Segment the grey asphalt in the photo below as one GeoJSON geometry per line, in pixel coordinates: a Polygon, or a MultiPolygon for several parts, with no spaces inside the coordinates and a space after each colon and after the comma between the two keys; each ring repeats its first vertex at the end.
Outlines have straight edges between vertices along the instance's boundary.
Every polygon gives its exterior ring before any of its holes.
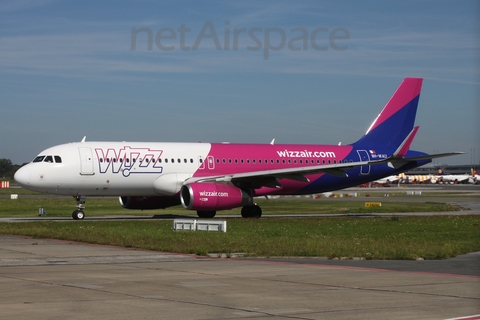
{"type": "Polygon", "coordinates": [[[0,319],[205,319],[446,319],[480,314],[480,275],[468,270],[478,265],[480,255],[476,253],[441,261],[411,261],[408,267],[392,260],[385,264],[380,261],[331,261],[319,259],[292,259],[280,261],[265,259],[209,258],[77,243],[68,241],[37,239],[15,236],[0,236],[0,319]],[[450,264],[450,268],[443,268],[443,264],[450,264]]]}

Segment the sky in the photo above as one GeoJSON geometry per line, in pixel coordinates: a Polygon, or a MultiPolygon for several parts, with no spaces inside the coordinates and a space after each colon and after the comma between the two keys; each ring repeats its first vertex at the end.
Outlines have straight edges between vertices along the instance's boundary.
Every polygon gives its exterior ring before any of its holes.
{"type": "Polygon", "coordinates": [[[464,155],[440,159],[435,163],[454,164],[480,164],[480,2],[471,0],[459,1],[249,1],[152,1],[109,1],[1,0],[0,6],[0,158],[11,159],[14,164],[29,162],[44,149],[59,144],[80,141],[85,135],[88,141],[235,142],[268,143],[275,138],[276,143],[345,144],[359,140],[405,77],[424,77],[416,123],[420,128],[411,148],[429,153],[464,151],[464,155]]]}

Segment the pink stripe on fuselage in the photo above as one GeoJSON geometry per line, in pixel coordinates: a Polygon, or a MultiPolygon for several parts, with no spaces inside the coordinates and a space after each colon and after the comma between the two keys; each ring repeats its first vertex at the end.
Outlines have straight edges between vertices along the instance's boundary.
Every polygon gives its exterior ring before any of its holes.
{"type": "Polygon", "coordinates": [[[415,78],[406,78],[398,88],[394,94],[383,109],[374,122],[368,130],[367,133],[374,129],[401,109],[419,95],[420,93],[423,79],[415,78]]]}
{"type": "MultiPolygon", "coordinates": [[[[250,144],[234,144],[212,143],[210,152],[204,160],[202,166],[194,173],[194,177],[211,176],[260,171],[289,168],[293,168],[333,164],[338,163],[346,157],[352,151],[352,146],[316,145],[292,145],[250,144]]],[[[358,159],[350,159],[354,161],[358,161],[358,159]]]]}

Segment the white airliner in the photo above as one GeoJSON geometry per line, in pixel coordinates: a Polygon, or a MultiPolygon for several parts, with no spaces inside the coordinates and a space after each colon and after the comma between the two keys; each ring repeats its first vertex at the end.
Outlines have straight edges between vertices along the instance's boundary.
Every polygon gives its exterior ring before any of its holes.
{"type": "Polygon", "coordinates": [[[322,145],[268,144],[191,143],[109,142],[87,142],[84,138],[81,142],[59,145],[42,151],[34,160],[17,171],[14,177],[18,184],[28,189],[46,193],[73,196],[77,202],[77,209],[71,214],[74,219],[84,219],[85,196],[119,196],[122,207],[130,209],[157,209],[182,204],[186,209],[196,210],[199,217],[210,218],[215,216],[216,211],[242,207],[241,213],[243,217],[261,217],[261,208],[252,201],[255,196],[309,194],[326,192],[358,185],[400,173],[427,163],[433,158],[458,154],[459,152],[431,155],[409,149],[419,127],[414,124],[422,82],[420,78],[406,78],[371,125],[363,137],[356,142],[348,145],[322,145]]]}

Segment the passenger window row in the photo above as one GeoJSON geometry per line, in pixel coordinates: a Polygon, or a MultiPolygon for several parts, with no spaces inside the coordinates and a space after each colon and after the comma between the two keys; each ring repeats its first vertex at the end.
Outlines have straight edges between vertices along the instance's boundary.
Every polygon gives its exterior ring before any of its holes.
{"type": "MultiPolygon", "coordinates": [[[[217,158],[215,163],[222,163],[226,164],[227,162],[230,164],[234,163],[236,164],[240,163],[241,164],[247,163],[260,164],[264,163],[265,164],[281,164],[279,163],[286,164],[318,164],[337,164],[337,159],[330,160],[320,159],[313,160],[315,159],[308,160],[310,159],[301,160],[293,159],[269,159],[251,159],[224,159],[226,158],[221,159],[217,158]]],[[[149,158],[144,159],[137,160],[141,163],[144,161],[147,163],[182,163],[183,160],[179,158],[176,159],[172,158],[170,159],[166,158],[162,159],[162,158],[157,159],[149,158]]],[[[106,159],[101,158],[99,162],[111,162],[130,163],[130,158],[123,159],[123,158],[118,159],[114,158],[104,158],[106,159]]],[[[194,163],[194,159],[190,158],[189,161],[184,157],[183,163],[194,163]]],[[[344,163],[353,162],[353,160],[340,160],[338,163],[344,163]]],[[[203,163],[204,160],[201,157],[198,162],[203,163]]],[[[136,163],[137,159],[133,158],[132,163],[136,163]]]]}
{"type": "MultiPolygon", "coordinates": [[[[150,158],[146,158],[145,160],[141,159],[137,160],[141,163],[145,162],[148,163],[163,163],[161,162],[168,163],[173,163],[177,162],[178,163],[182,163],[182,158],[181,160],[179,157],[176,161],[174,158],[169,159],[164,157],[163,161],[161,158],[157,159],[150,158]]],[[[108,158],[102,159],[104,158],[100,158],[99,161],[103,163],[103,162],[107,162],[107,163],[111,162],[115,163],[118,162],[122,163],[124,162],[128,164],[129,162],[130,164],[130,159],[128,158],[125,159],[121,158],[120,159],[112,158],[113,159],[108,158]]],[[[137,159],[133,158],[131,162],[136,164],[137,159]]],[[[184,157],[183,162],[184,163],[186,163],[189,161],[184,157]]],[[[192,163],[195,161],[192,159],[190,159],[189,162],[192,163]]]]}
{"type": "MultiPolygon", "coordinates": [[[[253,160],[247,159],[224,159],[226,158],[221,159],[217,158],[215,163],[224,163],[224,164],[228,162],[229,164],[233,163],[238,164],[238,163],[243,164],[245,163],[250,164],[250,163],[257,164],[262,164],[262,163],[266,164],[270,163],[271,164],[281,164],[279,163],[286,164],[318,164],[316,165],[323,164],[338,164],[336,159],[331,160],[331,159],[327,160],[323,159],[322,160],[318,159],[314,160],[314,159],[309,160],[309,159],[302,160],[304,159],[296,160],[298,159],[275,159],[277,160],[272,159],[268,160],[269,159],[251,159],[253,160]]],[[[339,160],[338,163],[349,163],[347,162],[353,163],[353,160],[339,160]]]]}

